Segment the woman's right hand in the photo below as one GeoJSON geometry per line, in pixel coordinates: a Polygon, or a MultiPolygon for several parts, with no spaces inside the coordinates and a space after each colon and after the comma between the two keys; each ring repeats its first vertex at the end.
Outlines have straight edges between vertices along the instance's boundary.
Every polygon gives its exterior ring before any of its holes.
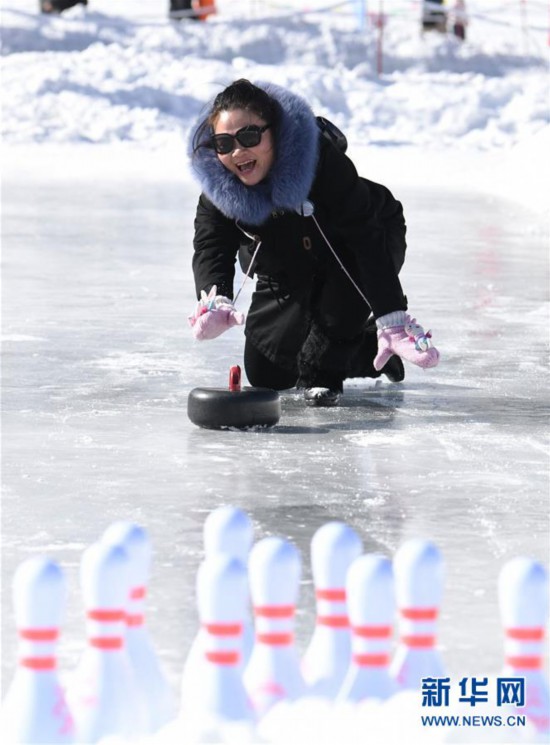
{"type": "Polygon", "coordinates": [[[233,326],[244,324],[245,319],[244,315],[236,310],[231,300],[225,296],[216,295],[217,289],[215,284],[208,294],[201,290],[201,297],[196,307],[194,314],[188,317],[194,338],[200,341],[215,338],[233,326]]]}

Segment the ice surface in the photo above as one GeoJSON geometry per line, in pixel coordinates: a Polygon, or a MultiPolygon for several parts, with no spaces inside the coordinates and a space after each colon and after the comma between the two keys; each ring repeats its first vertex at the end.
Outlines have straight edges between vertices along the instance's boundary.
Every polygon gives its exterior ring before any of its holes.
{"type": "Polygon", "coordinates": [[[267,432],[204,431],[190,424],[186,414],[187,394],[196,385],[225,386],[230,364],[242,362],[243,332],[238,328],[211,342],[194,343],[185,319],[195,300],[190,265],[196,187],[191,181],[123,180],[113,150],[100,178],[71,178],[83,151],[74,150],[75,162],[65,161],[66,175],[48,181],[38,166],[36,179],[10,170],[4,189],[4,454],[3,547],[4,681],[16,662],[9,583],[17,563],[31,553],[46,552],[59,558],[69,573],[70,602],[60,650],[63,667],[72,667],[84,642],[82,610],[77,584],[77,568],[81,553],[115,519],[135,520],[150,530],[155,552],[148,608],[150,629],[175,686],[195,631],[194,578],[202,553],[201,526],[208,512],[222,503],[236,504],[251,514],[258,537],[275,533],[295,541],[303,553],[305,569],[298,619],[299,643],[305,648],[314,620],[308,544],[318,526],[331,519],[345,520],[361,534],[366,550],[391,554],[405,538],[416,536],[435,540],[444,554],[447,569],[440,638],[446,662],[458,674],[498,672],[503,654],[496,600],[496,577],[505,560],[523,552],[546,562],[548,554],[548,494],[546,357],[548,269],[543,234],[525,229],[533,218],[520,207],[476,194],[392,188],[405,204],[409,226],[409,254],[403,276],[412,311],[431,330],[443,356],[439,367],[426,372],[408,365],[404,384],[351,380],[338,409],[307,409],[297,393],[283,393],[281,423],[267,432]]]}

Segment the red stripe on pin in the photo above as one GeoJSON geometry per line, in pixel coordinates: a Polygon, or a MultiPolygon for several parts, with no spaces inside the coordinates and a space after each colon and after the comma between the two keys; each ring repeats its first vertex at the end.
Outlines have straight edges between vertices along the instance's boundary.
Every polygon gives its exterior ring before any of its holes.
{"type": "Polygon", "coordinates": [[[346,602],[346,593],[345,589],[318,589],[316,592],[316,598],[319,600],[323,600],[339,602],[346,602]]]}
{"type": "Polygon", "coordinates": [[[401,616],[406,619],[411,620],[415,620],[419,621],[426,620],[436,620],[438,616],[438,608],[405,608],[400,610],[401,616]]]}
{"type": "Polygon", "coordinates": [[[143,586],[133,588],[130,592],[130,599],[135,600],[140,600],[145,598],[146,594],[146,588],[143,586]]]}
{"type": "Polygon", "coordinates": [[[507,637],[515,640],[536,641],[540,641],[544,639],[544,628],[523,628],[508,628],[505,632],[507,637]]]}
{"type": "Polygon", "coordinates": [[[20,638],[26,640],[33,641],[48,642],[57,640],[59,635],[58,629],[52,628],[48,629],[20,629],[18,633],[20,638]]]}
{"type": "Polygon", "coordinates": [[[125,611],[120,609],[112,610],[93,609],[87,612],[87,618],[90,620],[109,623],[123,621],[125,620],[125,611]]]}
{"type": "Polygon", "coordinates": [[[401,636],[401,642],[405,645],[411,648],[421,649],[425,649],[433,647],[435,643],[435,637],[431,635],[422,636],[420,635],[412,635],[408,636],[401,636]]]}
{"type": "Polygon", "coordinates": [[[241,657],[237,651],[214,651],[212,652],[206,652],[205,655],[206,659],[210,662],[221,665],[237,665],[241,657]]]}
{"type": "Polygon", "coordinates": [[[132,627],[138,627],[144,624],[144,614],[126,614],[126,620],[127,626],[132,627]]]}
{"type": "Polygon", "coordinates": [[[363,638],[373,639],[390,638],[392,631],[392,626],[353,626],[352,629],[354,635],[363,638]]]}
{"type": "Polygon", "coordinates": [[[254,608],[254,613],[257,617],[270,618],[290,618],[294,616],[295,610],[295,605],[289,605],[287,606],[258,606],[254,608]]]}
{"type": "Polygon", "coordinates": [[[532,670],[541,669],[542,667],[542,658],[539,656],[510,656],[505,659],[506,664],[516,669],[532,670]]]}
{"type": "Polygon", "coordinates": [[[353,662],[359,666],[364,667],[370,666],[375,667],[379,667],[388,666],[391,657],[387,654],[353,654],[352,657],[353,662]]]}
{"type": "Polygon", "coordinates": [[[122,649],[123,645],[123,639],[120,637],[94,637],[89,639],[89,643],[92,647],[106,651],[122,649]]]}
{"type": "Polygon", "coordinates": [[[19,661],[20,666],[37,671],[46,671],[56,669],[56,659],[53,657],[29,657],[27,658],[21,658],[19,661]]]}
{"type": "Polygon", "coordinates": [[[202,626],[208,633],[214,636],[230,637],[231,636],[238,636],[242,633],[243,627],[241,623],[226,624],[216,623],[209,624],[204,622],[202,626]]]}
{"type": "Polygon", "coordinates": [[[317,624],[322,626],[326,626],[330,628],[345,628],[349,627],[349,620],[347,616],[317,616],[317,624]]]}
{"type": "Polygon", "coordinates": [[[265,644],[277,646],[289,645],[292,644],[294,639],[293,634],[287,633],[262,633],[257,635],[258,642],[265,644]]]}

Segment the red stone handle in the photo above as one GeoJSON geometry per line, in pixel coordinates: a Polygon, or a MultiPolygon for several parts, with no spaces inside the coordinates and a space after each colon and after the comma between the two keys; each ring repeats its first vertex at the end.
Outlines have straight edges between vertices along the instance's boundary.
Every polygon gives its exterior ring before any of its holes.
{"type": "Polygon", "coordinates": [[[237,392],[241,390],[241,368],[237,365],[230,367],[229,378],[229,390],[237,392]]]}

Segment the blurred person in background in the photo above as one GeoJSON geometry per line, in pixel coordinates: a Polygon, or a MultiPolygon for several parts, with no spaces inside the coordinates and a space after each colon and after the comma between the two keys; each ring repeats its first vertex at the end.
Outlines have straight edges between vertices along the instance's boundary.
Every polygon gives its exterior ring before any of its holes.
{"type": "Polygon", "coordinates": [[[422,30],[427,31],[434,30],[442,33],[446,33],[447,27],[447,10],[444,6],[445,0],[423,0],[422,7],[422,30]]]}
{"type": "Polygon", "coordinates": [[[42,13],[60,14],[62,12],[76,5],[81,4],[86,6],[88,4],[88,0],[41,0],[40,5],[40,9],[42,13]]]}
{"type": "MultiPolygon", "coordinates": [[[[211,0],[209,11],[204,11],[200,12],[195,9],[193,0],[170,0],[168,14],[169,18],[173,20],[183,20],[187,19],[194,20],[203,20],[209,12],[213,12],[214,0],[211,0]]],[[[72,7],[79,4],[86,6],[88,5],[88,0],[40,0],[40,9],[42,13],[49,14],[59,14],[72,7]]],[[[201,2],[196,1],[198,5],[201,6],[201,2]]]]}
{"type": "MultiPolygon", "coordinates": [[[[199,16],[194,9],[194,4],[192,0],[170,0],[169,17],[173,20],[184,20],[188,19],[193,20],[200,20],[199,16]]],[[[214,0],[212,0],[213,4],[214,0]]]]}

